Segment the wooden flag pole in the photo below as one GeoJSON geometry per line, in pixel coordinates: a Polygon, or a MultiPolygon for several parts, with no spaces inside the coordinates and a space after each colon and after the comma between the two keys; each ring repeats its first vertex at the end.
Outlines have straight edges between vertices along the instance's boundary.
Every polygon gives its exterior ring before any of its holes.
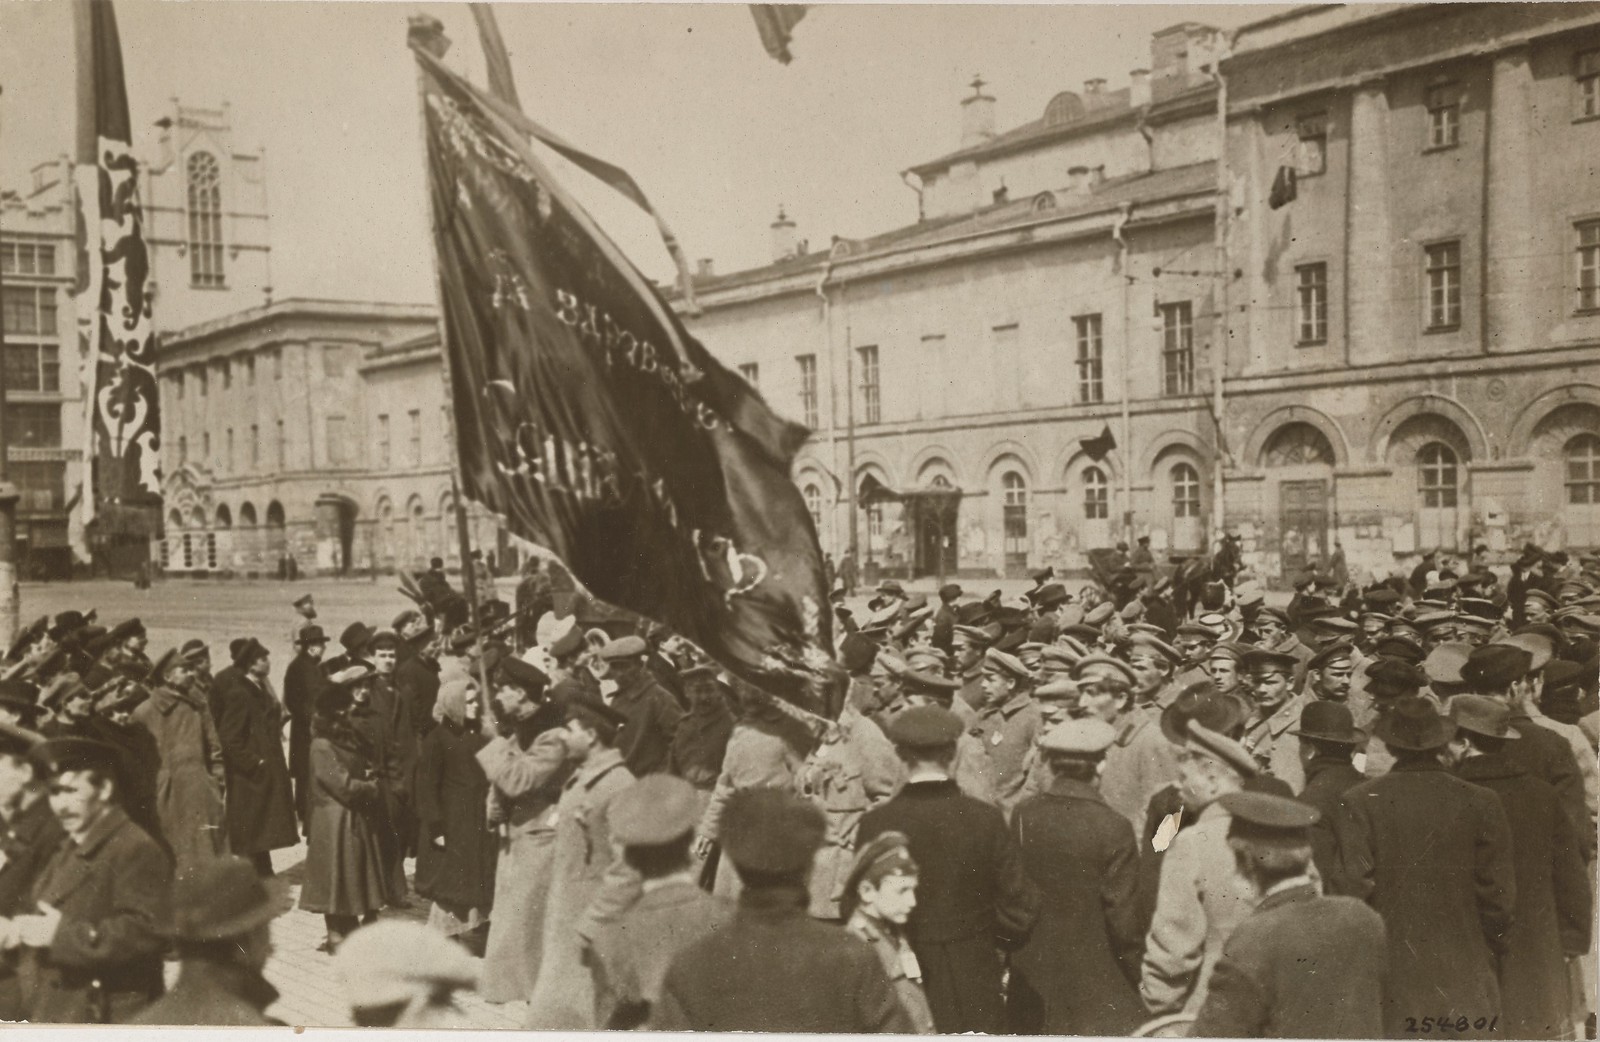
{"type": "MultiPolygon", "coordinates": [[[[453,384],[449,361],[448,334],[444,314],[445,293],[434,245],[427,252],[433,269],[438,311],[436,322],[439,337],[441,370],[447,406],[445,412],[449,426],[451,470],[452,507],[455,514],[464,593],[469,603],[469,623],[473,629],[475,654],[479,683],[480,716],[485,720],[493,718],[493,701],[489,696],[489,681],[485,660],[480,608],[471,556],[471,540],[459,480],[461,469],[454,411],[453,384]]],[[[439,229],[431,198],[432,187],[428,151],[428,132],[424,73],[419,65],[416,73],[419,109],[419,145],[425,177],[425,206],[433,245],[437,243],[439,229]]],[[[451,44],[440,21],[429,16],[415,15],[410,18],[408,41],[410,48],[423,50],[441,60],[451,44]]]]}

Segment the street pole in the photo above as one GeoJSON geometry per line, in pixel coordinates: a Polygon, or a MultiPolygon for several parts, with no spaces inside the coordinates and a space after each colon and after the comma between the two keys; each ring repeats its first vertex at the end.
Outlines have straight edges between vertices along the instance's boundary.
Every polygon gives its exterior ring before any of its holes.
{"type": "Polygon", "coordinates": [[[1217,289],[1218,314],[1213,331],[1212,365],[1214,434],[1215,442],[1212,472],[1212,532],[1209,542],[1214,544],[1223,537],[1225,518],[1224,494],[1225,440],[1223,425],[1225,413],[1224,382],[1228,351],[1230,323],[1230,291],[1232,276],[1229,239],[1231,226],[1232,196],[1227,134],[1228,85],[1220,64],[1231,52],[1233,34],[1223,32],[1218,34],[1221,43],[1212,59],[1213,75],[1217,85],[1218,158],[1217,162],[1218,198],[1215,219],[1215,266],[1220,282],[1217,289]]]}
{"type": "MultiPolygon", "coordinates": [[[[15,514],[20,491],[8,480],[7,471],[8,441],[5,420],[8,409],[6,399],[5,365],[0,364],[0,644],[9,648],[14,641],[19,626],[20,598],[16,560],[15,514]]],[[[5,357],[4,325],[0,322],[0,361],[5,357]]],[[[3,296],[3,278],[0,278],[0,296],[3,296]]]]}

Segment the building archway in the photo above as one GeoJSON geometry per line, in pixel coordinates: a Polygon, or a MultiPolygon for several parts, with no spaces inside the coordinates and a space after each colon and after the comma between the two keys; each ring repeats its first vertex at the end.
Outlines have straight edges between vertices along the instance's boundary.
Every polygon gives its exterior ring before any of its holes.
{"type": "Polygon", "coordinates": [[[1558,522],[1561,532],[1558,541],[1565,547],[1600,547],[1600,499],[1595,498],[1600,485],[1596,470],[1596,432],[1600,432],[1600,406],[1586,401],[1570,401],[1553,409],[1533,427],[1527,453],[1534,463],[1526,508],[1531,518],[1558,522]]]}
{"type": "Polygon", "coordinates": [[[1411,474],[1411,481],[1394,482],[1395,495],[1407,497],[1394,503],[1398,513],[1415,517],[1417,547],[1423,550],[1435,548],[1451,551],[1459,548],[1471,517],[1467,464],[1474,459],[1474,446],[1467,433],[1451,419],[1432,412],[1415,412],[1393,428],[1386,439],[1384,460],[1399,474],[1411,474]]]}
{"type": "Polygon", "coordinates": [[[357,504],[347,496],[336,493],[325,493],[315,501],[316,521],[315,528],[317,567],[322,572],[341,575],[348,574],[353,567],[355,530],[359,511],[357,504]]]}
{"type": "Polygon", "coordinates": [[[1307,568],[1320,566],[1328,557],[1332,516],[1332,485],[1336,451],[1331,439],[1319,426],[1306,420],[1292,420],[1277,428],[1260,448],[1259,463],[1277,487],[1276,545],[1282,577],[1287,580],[1307,568]]]}
{"type": "Polygon", "coordinates": [[[282,569],[287,567],[288,544],[285,512],[280,502],[272,499],[267,506],[265,515],[266,533],[266,551],[268,558],[277,567],[282,569]]]}

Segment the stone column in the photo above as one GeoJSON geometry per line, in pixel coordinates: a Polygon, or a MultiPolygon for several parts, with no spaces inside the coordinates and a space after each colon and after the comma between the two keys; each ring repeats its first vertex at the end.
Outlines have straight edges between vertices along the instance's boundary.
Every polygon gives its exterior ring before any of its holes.
{"type": "Polygon", "coordinates": [[[1389,108],[1385,82],[1378,80],[1358,85],[1353,98],[1350,117],[1347,200],[1349,222],[1343,307],[1349,314],[1348,361],[1354,367],[1392,359],[1392,318],[1415,325],[1415,314],[1392,316],[1394,309],[1409,309],[1412,305],[1394,291],[1397,281],[1392,256],[1394,245],[1388,197],[1390,189],[1390,172],[1387,142],[1389,108]]]}
{"type": "MultiPolygon", "coordinates": [[[[1532,164],[1537,161],[1538,142],[1533,138],[1530,100],[1533,85],[1528,46],[1522,45],[1494,56],[1484,174],[1487,179],[1486,208],[1478,256],[1487,267],[1484,342],[1485,351],[1520,351],[1533,344],[1536,303],[1549,297],[1540,291],[1538,270],[1533,254],[1537,252],[1532,164]]],[[[1470,269],[1465,277],[1475,278],[1470,269]]]]}

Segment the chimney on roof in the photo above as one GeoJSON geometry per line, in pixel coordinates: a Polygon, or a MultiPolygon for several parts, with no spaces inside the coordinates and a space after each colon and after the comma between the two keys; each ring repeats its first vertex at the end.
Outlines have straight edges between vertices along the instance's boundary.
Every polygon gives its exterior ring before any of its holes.
{"type": "Polygon", "coordinates": [[[797,238],[795,223],[787,217],[781,203],[777,217],[771,225],[771,240],[774,264],[788,259],[796,254],[797,238]]]}
{"type": "Polygon", "coordinates": [[[1090,169],[1088,173],[1087,184],[1088,191],[1092,191],[1105,182],[1105,164],[1099,164],[1090,169]]]}
{"type": "Polygon", "coordinates": [[[996,136],[995,99],[983,92],[984,82],[979,75],[971,83],[974,93],[962,100],[960,148],[967,148],[992,139],[996,136]]]}
{"type": "Polygon", "coordinates": [[[1140,108],[1149,104],[1151,100],[1150,70],[1139,68],[1130,71],[1130,87],[1129,104],[1135,108],[1140,108]]]}
{"type": "Polygon", "coordinates": [[[1089,169],[1085,166],[1078,165],[1068,169],[1069,183],[1068,191],[1070,195],[1078,196],[1087,195],[1089,191],[1090,175],[1089,169]]]}
{"type": "Polygon", "coordinates": [[[697,275],[702,278],[711,278],[715,276],[714,262],[712,258],[700,258],[697,263],[697,275]]]}

